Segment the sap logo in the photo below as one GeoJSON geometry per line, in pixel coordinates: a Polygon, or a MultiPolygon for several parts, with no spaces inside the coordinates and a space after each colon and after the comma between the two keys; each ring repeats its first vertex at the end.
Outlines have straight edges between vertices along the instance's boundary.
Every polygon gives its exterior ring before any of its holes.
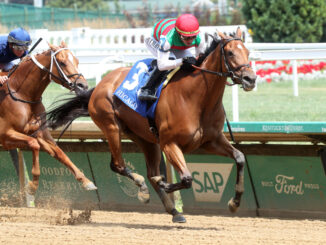
{"type": "Polygon", "coordinates": [[[200,178],[201,177],[199,171],[198,173],[197,171],[192,173],[193,180],[195,184],[196,185],[200,187],[197,189],[195,189],[195,191],[200,193],[203,192],[207,192],[212,191],[216,193],[219,193],[219,186],[220,188],[223,184],[223,178],[221,174],[217,172],[210,173],[204,172],[203,175],[203,183],[200,182],[198,178],[200,178]]]}
{"type": "Polygon", "coordinates": [[[211,164],[203,163],[189,163],[188,166],[192,173],[193,181],[193,185],[192,187],[195,198],[196,201],[203,202],[219,202],[221,199],[226,185],[232,169],[233,164],[228,164],[222,163],[224,164],[210,163],[211,164]]]}

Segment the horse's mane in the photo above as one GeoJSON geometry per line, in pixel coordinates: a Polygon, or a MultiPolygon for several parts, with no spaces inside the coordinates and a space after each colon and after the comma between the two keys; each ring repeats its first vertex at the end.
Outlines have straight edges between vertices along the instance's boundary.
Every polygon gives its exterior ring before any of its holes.
{"type": "MultiPolygon", "coordinates": [[[[12,70],[17,69],[17,71],[13,72],[11,77],[10,80],[10,84],[16,84],[16,83],[20,84],[27,78],[27,74],[33,71],[30,69],[26,69],[31,63],[32,62],[33,62],[30,56],[28,55],[24,57],[23,57],[19,64],[18,64],[11,68],[9,72],[12,70]],[[16,67],[17,66],[19,67],[16,67]]],[[[35,55],[36,57],[39,55],[48,55],[46,54],[50,51],[48,50],[46,50],[42,52],[35,55]]]]}
{"type": "Polygon", "coordinates": [[[221,41],[221,39],[218,39],[217,36],[210,35],[212,38],[213,39],[210,45],[210,46],[207,47],[204,53],[200,55],[197,61],[196,65],[199,66],[202,64],[202,63],[211,52],[215,50],[218,45],[221,41]]]}

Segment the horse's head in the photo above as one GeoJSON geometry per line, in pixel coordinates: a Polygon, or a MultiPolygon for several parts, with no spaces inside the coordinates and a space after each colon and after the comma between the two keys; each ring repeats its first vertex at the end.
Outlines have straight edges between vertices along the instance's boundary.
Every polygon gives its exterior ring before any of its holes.
{"type": "Polygon", "coordinates": [[[67,45],[62,41],[60,46],[56,46],[51,44],[48,44],[51,50],[51,66],[52,72],[51,70],[52,76],[54,81],[71,90],[73,90],[77,93],[84,90],[88,90],[88,84],[82,74],[78,71],[78,67],[79,61],[67,47],[67,45]]]}
{"type": "Polygon", "coordinates": [[[250,66],[249,61],[249,51],[244,45],[241,39],[241,31],[239,27],[233,37],[228,37],[219,31],[218,33],[221,38],[221,45],[220,61],[222,65],[222,71],[230,76],[232,80],[235,84],[241,84],[245,91],[251,91],[255,86],[255,82],[257,77],[255,73],[250,66]]]}

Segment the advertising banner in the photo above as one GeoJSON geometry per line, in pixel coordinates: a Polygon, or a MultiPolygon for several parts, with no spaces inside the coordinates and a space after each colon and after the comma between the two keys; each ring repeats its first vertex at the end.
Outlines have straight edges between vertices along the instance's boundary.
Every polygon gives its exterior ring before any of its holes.
{"type": "Polygon", "coordinates": [[[252,174],[254,186],[257,196],[257,200],[261,209],[272,209],[289,210],[293,211],[297,210],[308,211],[326,211],[326,177],[319,157],[295,157],[291,156],[287,157],[271,156],[247,156],[247,157],[252,174]]]}
{"type": "MultiPolygon", "coordinates": [[[[187,190],[181,190],[181,195],[182,197],[184,210],[188,212],[193,212],[196,210],[202,210],[209,213],[221,213],[228,212],[228,202],[235,194],[236,166],[233,160],[225,157],[221,157],[213,155],[186,155],[187,166],[191,172],[193,180],[192,188],[187,190]]],[[[241,202],[241,207],[238,211],[247,213],[256,210],[256,205],[247,169],[245,167],[245,190],[241,202]]]]}

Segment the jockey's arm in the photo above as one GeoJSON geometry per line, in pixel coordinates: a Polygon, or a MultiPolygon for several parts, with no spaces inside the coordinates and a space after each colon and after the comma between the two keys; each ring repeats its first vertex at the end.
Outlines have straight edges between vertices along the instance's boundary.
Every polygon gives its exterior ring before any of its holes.
{"type": "Polygon", "coordinates": [[[171,46],[169,42],[168,42],[164,36],[161,36],[159,44],[159,48],[157,50],[157,61],[158,69],[161,71],[170,70],[175,68],[181,65],[182,63],[182,59],[176,59],[176,58],[173,53],[170,52],[171,46]]]}
{"type": "Polygon", "coordinates": [[[157,61],[158,69],[161,71],[170,70],[175,68],[181,65],[182,63],[182,59],[170,59],[170,51],[162,51],[158,50],[157,61]]]}

